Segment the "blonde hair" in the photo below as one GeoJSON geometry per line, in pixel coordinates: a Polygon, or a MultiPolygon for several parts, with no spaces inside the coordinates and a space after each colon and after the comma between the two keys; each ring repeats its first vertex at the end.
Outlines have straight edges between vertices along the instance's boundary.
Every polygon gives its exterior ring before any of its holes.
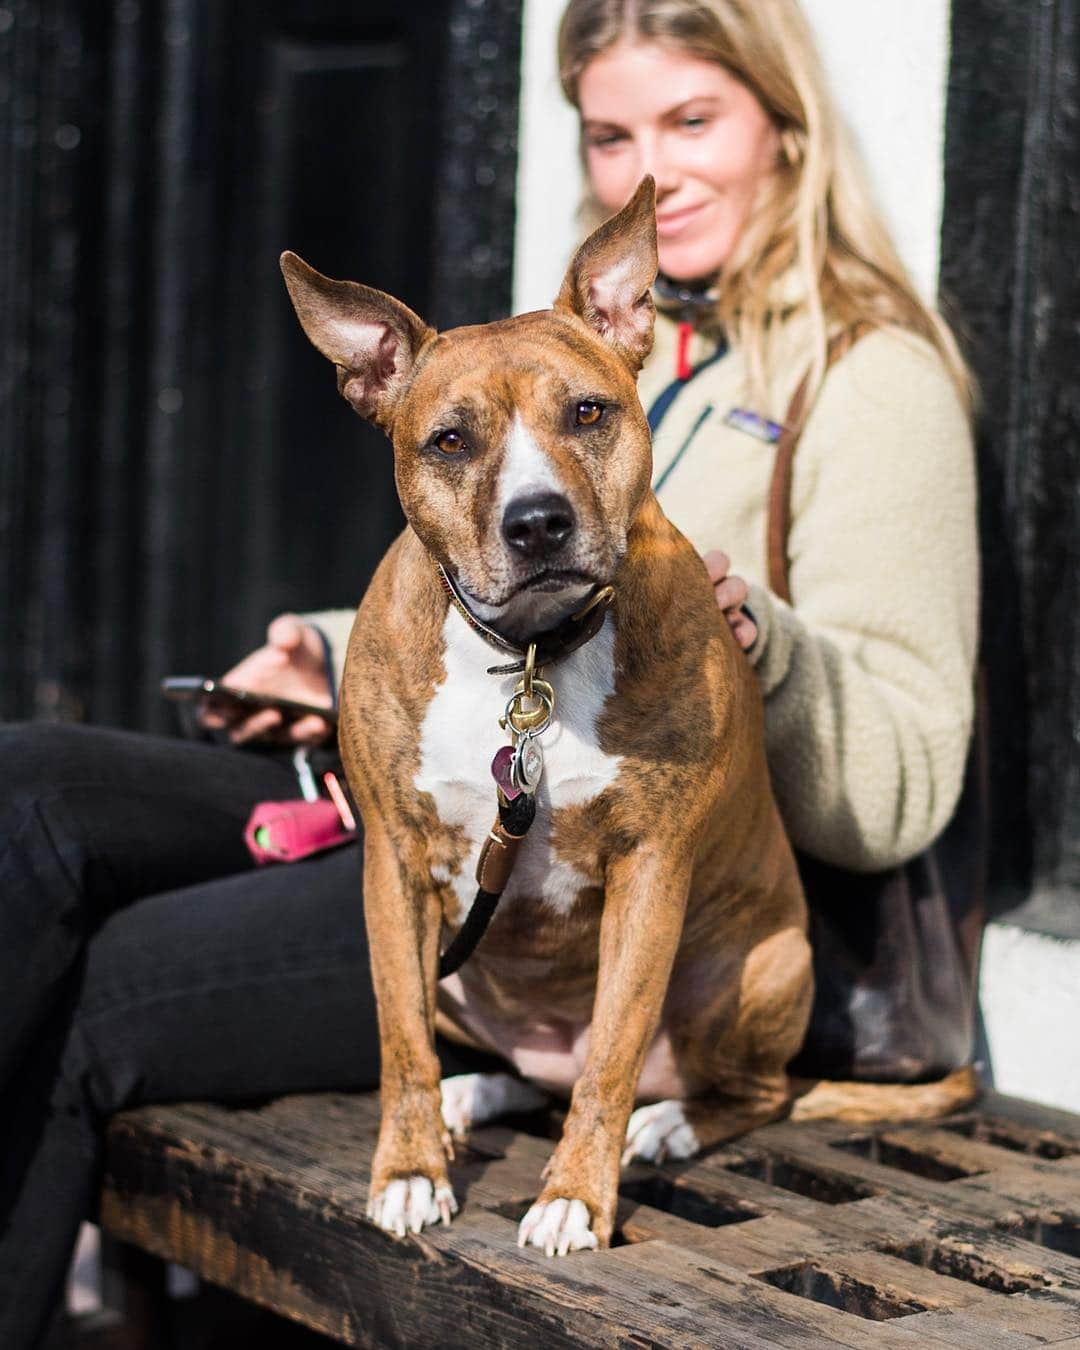
{"type": "MultiPolygon", "coordinates": [[[[793,269],[813,336],[808,409],[825,374],[828,336],[842,327],[895,325],[926,339],[939,353],[969,411],[973,400],[972,380],[950,329],[940,315],[921,301],[872,202],[857,157],[843,134],[827,90],[814,42],[797,0],[571,0],[561,21],[558,44],[561,83],[567,98],[577,108],[580,76],[592,59],[620,41],[655,42],[723,66],[753,92],[780,131],[780,153],[775,171],[762,183],[759,200],[724,269],[715,316],[732,341],[745,349],[755,390],[761,396],[767,385],[769,331],[775,314],[791,311],[792,301],[776,283],[793,269]]],[[[598,222],[599,204],[588,198],[584,212],[598,222]]]]}

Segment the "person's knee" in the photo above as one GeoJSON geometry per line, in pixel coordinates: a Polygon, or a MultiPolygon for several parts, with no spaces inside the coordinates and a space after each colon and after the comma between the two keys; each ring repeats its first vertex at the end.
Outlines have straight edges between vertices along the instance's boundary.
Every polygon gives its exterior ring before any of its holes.
{"type": "Polygon", "coordinates": [[[93,759],[95,751],[88,728],[79,724],[31,722],[24,723],[0,724],[0,779],[4,784],[4,796],[13,801],[27,797],[36,798],[81,764],[93,759]]]}
{"type": "Polygon", "coordinates": [[[44,1035],[38,1046],[39,1081],[49,1117],[77,1122],[94,1134],[114,1112],[140,1103],[143,1070],[136,1047],[122,1039],[116,1044],[100,1044],[91,1018],[84,1017],[79,1009],[73,1009],[69,1023],[59,1039],[44,1035]]]}

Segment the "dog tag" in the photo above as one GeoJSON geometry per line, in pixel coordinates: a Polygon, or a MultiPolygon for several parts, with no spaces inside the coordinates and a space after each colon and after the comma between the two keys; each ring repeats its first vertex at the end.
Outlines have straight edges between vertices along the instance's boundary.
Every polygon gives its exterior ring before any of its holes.
{"type": "Polygon", "coordinates": [[[542,777],[544,765],[543,754],[539,741],[527,734],[522,737],[513,753],[512,774],[515,785],[523,792],[529,795],[535,793],[542,777]]]}
{"type": "Polygon", "coordinates": [[[514,762],[516,755],[515,747],[507,745],[500,748],[496,753],[491,764],[491,772],[496,783],[509,802],[521,795],[522,789],[514,783],[514,762]]]}

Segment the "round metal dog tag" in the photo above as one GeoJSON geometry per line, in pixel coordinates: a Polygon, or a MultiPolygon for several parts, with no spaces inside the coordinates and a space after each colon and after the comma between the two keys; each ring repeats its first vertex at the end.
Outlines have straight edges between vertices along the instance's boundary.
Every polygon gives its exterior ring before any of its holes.
{"type": "Polygon", "coordinates": [[[526,735],[519,741],[514,754],[512,774],[515,785],[527,794],[534,794],[540,782],[544,767],[543,754],[540,744],[532,736],[526,735]]]}

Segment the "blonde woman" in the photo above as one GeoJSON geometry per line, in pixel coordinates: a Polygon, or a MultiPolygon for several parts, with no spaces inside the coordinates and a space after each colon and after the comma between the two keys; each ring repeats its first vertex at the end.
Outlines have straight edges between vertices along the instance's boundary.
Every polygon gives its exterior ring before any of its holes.
{"type": "Polygon", "coordinates": [[[978,585],[974,479],[968,377],[948,328],[918,298],[871,206],[857,165],[839,133],[804,18],[794,0],[572,0],[561,25],[559,53],[564,92],[579,110],[592,214],[611,214],[647,171],[656,177],[660,270],[656,343],[639,388],[654,425],[655,481],[665,512],[703,552],[765,694],[770,762],[781,807],[796,847],[845,869],[874,870],[900,863],[926,847],[947,823],[959,793],[971,727],[978,585]],[[768,589],[766,510],[775,444],[797,386],[808,376],[791,496],[789,605],[768,589]],[[843,332],[859,338],[827,368],[828,339],[843,332]],[[736,608],[745,599],[753,622],[736,608]]]}

